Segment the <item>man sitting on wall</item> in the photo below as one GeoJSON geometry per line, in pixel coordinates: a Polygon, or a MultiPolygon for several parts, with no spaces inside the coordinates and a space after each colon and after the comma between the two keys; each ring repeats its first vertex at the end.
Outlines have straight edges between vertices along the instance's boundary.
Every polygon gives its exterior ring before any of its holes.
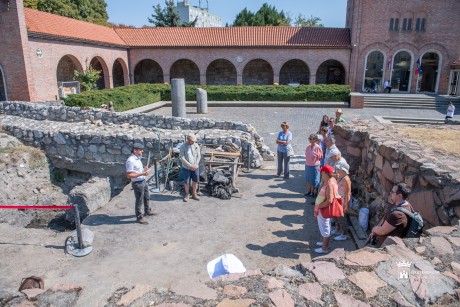
{"type": "Polygon", "coordinates": [[[404,183],[399,183],[394,185],[390,193],[390,200],[394,205],[384,217],[380,223],[372,229],[371,238],[375,239],[375,247],[380,247],[388,236],[394,236],[402,238],[406,235],[409,221],[405,213],[400,211],[390,210],[396,207],[402,207],[411,212],[415,212],[414,211],[410,203],[406,200],[411,192],[411,189],[404,183]]]}

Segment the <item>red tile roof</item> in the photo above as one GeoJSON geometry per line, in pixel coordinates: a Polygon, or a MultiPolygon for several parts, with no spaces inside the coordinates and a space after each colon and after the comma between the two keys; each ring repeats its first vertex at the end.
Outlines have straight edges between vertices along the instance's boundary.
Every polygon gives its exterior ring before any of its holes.
{"type": "Polygon", "coordinates": [[[54,36],[67,39],[76,39],[80,40],[119,45],[125,46],[125,43],[112,28],[98,25],[91,23],[77,20],[27,8],[24,8],[25,15],[28,32],[38,34],[54,36]]]}
{"type": "Polygon", "coordinates": [[[290,27],[278,27],[270,26],[268,27],[236,27],[214,28],[144,28],[140,29],[126,28],[116,28],[115,30],[126,43],[128,45],[134,47],[315,47],[350,48],[350,34],[348,29],[342,28],[312,28],[290,27]]]}
{"type": "Polygon", "coordinates": [[[346,48],[350,48],[350,34],[348,29],[342,28],[312,28],[290,27],[237,27],[213,28],[111,28],[39,11],[26,8],[24,8],[28,33],[67,39],[75,39],[93,42],[135,47],[273,47],[346,48]]]}

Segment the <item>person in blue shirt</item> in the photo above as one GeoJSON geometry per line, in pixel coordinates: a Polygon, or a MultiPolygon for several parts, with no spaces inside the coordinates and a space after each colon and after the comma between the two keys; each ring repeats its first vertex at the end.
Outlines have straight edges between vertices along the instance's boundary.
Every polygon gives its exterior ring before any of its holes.
{"type": "Polygon", "coordinates": [[[292,140],[292,134],[289,130],[289,124],[286,122],[282,122],[281,127],[282,131],[279,132],[276,140],[276,144],[278,144],[277,151],[278,163],[277,172],[277,176],[280,177],[284,170],[284,175],[283,173],[285,179],[289,179],[290,173],[289,175],[290,170],[289,167],[290,157],[293,151],[291,142],[292,140]]]}

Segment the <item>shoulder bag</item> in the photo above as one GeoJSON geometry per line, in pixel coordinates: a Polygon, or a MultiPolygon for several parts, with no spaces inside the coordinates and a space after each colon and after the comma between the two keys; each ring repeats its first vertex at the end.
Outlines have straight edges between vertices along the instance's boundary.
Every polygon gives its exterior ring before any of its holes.
{"type": "Polygon", "coordinates": [[[344,215],[343,211],[342,198],[340,197],[338,198],[336,193],[334,190],[334,197],[332,201],[329,206],[322,208],[320,208],[321,212],[321,215],[325,218],[336,218],[341,217],[344,215]]]}

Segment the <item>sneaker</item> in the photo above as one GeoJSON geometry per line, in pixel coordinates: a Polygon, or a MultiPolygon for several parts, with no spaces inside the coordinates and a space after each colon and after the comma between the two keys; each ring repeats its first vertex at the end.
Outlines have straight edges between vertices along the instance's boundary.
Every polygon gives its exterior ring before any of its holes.
{"type": "Polygon", "coordinates": [[[188,202],[189,198],[189,196],[187,193],[183,198],[183,202],[188,202]]]}
{"type": "Polygon", "coordinates": [[[340,233],[340,231],[336,229],[335,229],[331,231],[331,234],[334,235],[339,235],[340,233]]]}
{"type": "Polygon", "coordinates": [[[325,250],[321,247],[317,248],[315,250],[316,253],[321,254],[325,254],[329,253],[329,250],[325,250]]]}
{"type": "Polygon", "coordinates": [[[149,224],[148,221],[147,221],[143,218],[139,218],[138,220],[137,218],[137,223],[144,224],[144,225],[149,224]]]}
{"type": "Polygon", "coordinates": [[[322,247],[323,246],[323,242],[316,242],[316,246],[322,247]]]}
{"type": "Polygon", "coordinates": [[[306,193],[305,192],[304,196],[310,196],[313,194],[310,192],[306,193]]]}
{"type": "Polygon", "coordinates": [[[158,215],[158,213],[151,210],[150,211],[144,214],[144,216],[154,216],[158,215]]]}
{"type": "Polygon", "coordinates": [[[193,199],[197,201],[201,200],[200,199],[197,195],[192,195],[192,199],[193,199]]]}
{"type": "Polygon", "coordinates": [[[335,237],[334,240],[337,241],[343,241],[348,239],[348,237],[346,235],[342,234],[340,235],[335,237]]]}
{"type": "Polygon", "coordinates": [[[317,196],[317,194],[313,193],[311,195],[312,198],[316,198],[317,196]]]}

